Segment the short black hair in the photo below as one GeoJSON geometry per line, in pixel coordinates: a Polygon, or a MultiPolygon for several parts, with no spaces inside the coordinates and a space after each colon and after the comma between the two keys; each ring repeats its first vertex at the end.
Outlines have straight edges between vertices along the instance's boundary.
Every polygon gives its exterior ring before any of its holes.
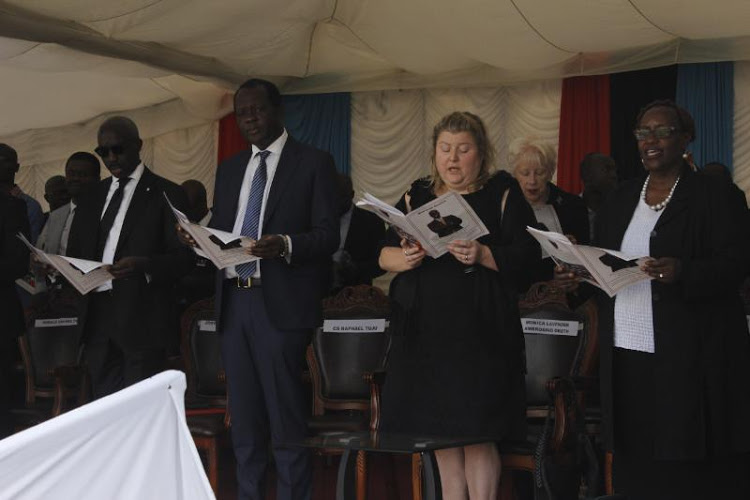
{"type": "Polygon", "coordinates": [[[708,174],[720,175],[732,181],[732,175],[730,170],[727,165],[717,161],[713,161],[705,164],[701,170],[708,174]]]}
{"type": "Polygon", "coordinates": [[[673,101],[669,99],[662,99],[650,102],[640,110],[637,116],[635,126],[637,128],[646,112],[654,108],[662,107],[671,109],[675,112],[679,125],[680,131],[689,134],[689,142],[692,142],[695,138],[695,124],[693,118],[687,110],[678,105],[673,101]]]}
{"type": "Polygon", "coordinates": [[[60,185],[64,185],[65,181],[65,177],[62,175],[54,175],[47,179],[44,186],[46,192],[48,188],[52,187],[56,184],[60,185]]]}
{"type": "Polygon", "coordinates": [[[140,137],[138,128],[134,121],[127,117],[123,116],[114,116],[105,120],[99,128],[98,134],[101,134],[104,130],[109,131],[116,132],[122,139],[135,141],[140,140],[140,137]]]}
{"type": "Polygon", "coordinates": [[[72,161],[80,161],[88,163],[93,167],[95,167],[97,175],[100,175],[101,171],[101,165],[97,157],[89,152],[80,151],[72,154],[66,161],[66,165],[72,161]]]}
{"type": "Polygon", "coordinates": [[[611,167],[616,169],[616,164],[613,158],[600,152],[593,152],[586,154],[580,163],[580,175],[582,180],[589,178],[591,170],[595,165],[602,165],[611,167]]]}
{"type": "Polygon", "coordinates": [[[0,157],[4,157],[13,162],[16,163],[18,162],[18,158],[16,150],[10,146],[4,143],[0,143],[0,157]]]}
{"type": "Polygon", "coordinates": [[[259,88],[264,88],[271,104],[275,108],[279,109],[282,105],[282,99],[281,94],[277,86],[271,82],[263,79],[255,78],[251,78],[240,85],[234,95],[234,99],[236,100],[237,95],[242,89],[259,88]]]}

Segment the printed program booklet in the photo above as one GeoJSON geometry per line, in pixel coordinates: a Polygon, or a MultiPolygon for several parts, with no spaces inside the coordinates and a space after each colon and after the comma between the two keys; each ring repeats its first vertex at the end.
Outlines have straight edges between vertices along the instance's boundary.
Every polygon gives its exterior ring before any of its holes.
{"type": "Polygon", "coordinates": [[[49,254],[33,246],[20,232],[17,236],[41,261],[50,265],[56,269],[77,291],[83,295],[113,279],[113,275],[109,273],[108,268],[109,264],[59,255],[49,254]]]}
{"type": "Polygon", "coordinates": [[[250,255],[246,249],[253,244],[254,240],[246,236],[231,233],[203,226],[190,222],[186,215],[174,207],[165,194],[165,197],[179,224],[195,241],[199,247],[193,249],[199,256],[209,259],[219,270],[224,268],[258,260],[257,256],[250,255]]]}
{"type": "Polygon", "coordinates": [[[455,240],[474,240],[489,233],[486,227],[479,217],[461,195],[454,192],[449,192],[424,205],[417,208],[406,214],[366,192],[362,199],[356,202],[356,206],[374,213],[395,229],[400,236],[413,243],[418,243],[430,257],[438,258],[447,252],[447,244],[455,240]]]}
{"type": "Polygon", "coordinates": [[[617,251],[590,246],[573,244],[567,237],[559,233],[539,230],[527,226],[527,231],[539,242],[541,246],[553,259],[556,263],[566,266],[586,281],[600,288],[612,298],[621,289],[638,282],[652,278],[640,269],[640,265],[651,258],[647,256],[629,256],[617,251]]]}

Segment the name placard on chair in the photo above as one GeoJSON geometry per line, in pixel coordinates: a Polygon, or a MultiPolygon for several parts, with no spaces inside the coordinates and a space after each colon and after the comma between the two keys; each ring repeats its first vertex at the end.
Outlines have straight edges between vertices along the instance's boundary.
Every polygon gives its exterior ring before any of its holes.
{"type": "Polygon", "coordinates": [[[323,332],[332,333],[380,333],[384,332],[387,326],[387,321],[384,319],[353,319],[333,320],[325,319],[323,325],[323,332]]]}
{"type": "Polygon", "coordinates": [[[216,332],[216,320],[198,320],[197,324],[200,331],[205,332],[216,332]]]}
{"type": "Polygon", "coordinates": [[[545,319],[533,318],[521,318],[523,333],[534,334],[572,336],[577,336],[579,331],[582,327],[581,323],[577,321],[569,321],[545,319]]]}
{"type": "Polygon", "coordinates": [[[58,327],[71,326],[78,326],[78,317],[68,317],[66,318],[56,318],[36,319],[34,322],[34,326],[37,328],[58,327]]]}

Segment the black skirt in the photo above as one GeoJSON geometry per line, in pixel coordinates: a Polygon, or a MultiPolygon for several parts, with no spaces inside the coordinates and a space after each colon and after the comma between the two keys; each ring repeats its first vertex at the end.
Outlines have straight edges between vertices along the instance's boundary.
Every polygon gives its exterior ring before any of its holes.
{"type": "Polygon", "coordinates": [[[750,454],[725,457],[710,457],[700,460],[654,460],[654,401],[659,395],[654,393],[654,355],[615,347],[613,359],[613,428],[614,434],[613,481],[615,493],[627,495],[628,500],[661,500],[750,499],[750,454]]]}

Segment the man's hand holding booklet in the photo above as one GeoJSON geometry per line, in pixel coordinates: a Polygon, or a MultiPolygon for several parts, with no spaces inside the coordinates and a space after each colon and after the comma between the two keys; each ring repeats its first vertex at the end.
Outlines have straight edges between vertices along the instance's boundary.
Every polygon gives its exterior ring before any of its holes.
{"type": "Polygon", "coordinates": [[[413,210],[406,214],[366,192],[362,199],[356,202],[356,205],[377,215],[392,227],[403,238],[411,243],[421,246],[430,257],[437,258],[446,253],[448,243],[455,240],[474,240],[488,234],[488,230],[469,204],[458,194],[450,192],[413,210]]]}
{"type": "Polygon", "coordinates": [[[223,269],[227,267],[258,260],[257,256],[250,254],[249,250],[256,241],[248,237],[202,226],[198,224],[190,222],[186,215],[174,207],[167,197],[167,202],[172,210],[180,227],[189,234],[197,246],[192,248],[199,256],[207,258],[219,269],[223,269]]]}
{"type": "Polygon", "coordinates": [[[549,232],[527,227],[527,231],[535,238],[557,264],[565,266],[584,280],[600,288],[612,297],[621,289],[638,282],[652,278],[640,267],[651,258],[647,256],[629,256],[617,251],[590,246],[573,244],[566,236],[555,232],[549,232]]]}

